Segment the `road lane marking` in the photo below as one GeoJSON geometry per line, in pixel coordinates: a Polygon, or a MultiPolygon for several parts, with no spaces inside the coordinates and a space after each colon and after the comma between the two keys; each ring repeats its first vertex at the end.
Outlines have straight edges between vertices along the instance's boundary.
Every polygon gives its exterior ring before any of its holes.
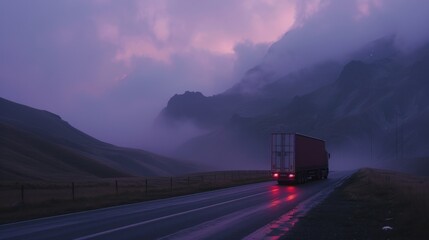
{"type": "Polygon", "coordinates": [[[89,239],[115,232],[139,226],[158,221],[178,216],[198,211],[218,206],[238,201],[267,193],[271,191],[266,191],[260,193],[254,194],[239,198],[226,201],[194,209],[165,216],[156,218],[149,220],[128,225],[112,229],[80,237],[75,239],[76,240],[82,240],[89,239]]]}
{"type": "Polygon", "coordinates": [[[346,176],[341,178],[331,186],[325,188],[309,198],[299,204],[294,208],[281,216],[277,219],[273,221],[243,238],[247,240],[262,239],[278,239],[286,233],[298,222],[299,218],[305,216],[306,213],[321,202],[332,192],[339,186],[343,184],[345,180],[351,176],[346,176]]]}
{"type": "Polygon", "coordinates": [[[185,203],[191,203],[213,198],[213,196],[206,196],[209,194],[223,194],[214,197],[224,197],[232,194],[243,193],[249,191],[254,190],[265,187],[264,185],[270,183],[270,181],[265,182],[256,183],[245,185],[213,190],[209,192],[201,192],[188,194],[186,195],[173,197],[168,199],[168,203],[165,199],[159,199],[142,202],[124,204],[120,205],[101,208],[82,211],[63,214],[52,216],[44,217],[16,222],[3,224],[0,225],[0,230],[1,232],[4,228],[9,229],[13,227],[18,227],[22,228],[29,224],[46,224],[40,221],[50,221],[57,222],[63,219],[63,218],[70,217],[88,219],[88,216],[81,216],[88,213],[101,214],[105,214],[105,211],[109,211],[111,210],[116,211],[118,216],[131,213],[135,213],[135,209],[127,209],[130,208],[134,208],[137,206],[144,205],[144,207],[154,204],[160,204],[156,207],[159,208],[170,206],[174,206],[185,203]],[[235,189],[242,189],[239,191],[235,191],[235,189]],[[187,199],[193,197],[197,197],[199,198],[187,199]],[[128,212],[124,214],[124,210],[128,212]]]}
{"type": "Polygon", "coordinates": [[[160,238],[160,240],[175,239],[205,239],[218,233],[228,227],[234,226],[236,224],[240,223],[249,216],[258,212],[266,210],[266,209],[280,204],[289,201],[286,197],[282,200],[276,200],[273,202],[259,204],[259,205],[247,208],[225,215],[212,220],[207,221],[200,224],[174,233],[160,238]]]}

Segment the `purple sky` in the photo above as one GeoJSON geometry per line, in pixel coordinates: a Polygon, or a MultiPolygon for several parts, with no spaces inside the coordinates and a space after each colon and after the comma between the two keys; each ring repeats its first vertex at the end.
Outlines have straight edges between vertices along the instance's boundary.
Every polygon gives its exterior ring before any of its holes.
{"type": "Polygon", "coordinates": [[[418,0],[352,0],[348,1],[296,0],[179,0],[173,1],[155,0],[151,1],[129,0],[122,1],[110,0],[1,0],[0,8],[0,96],[21,103],[57,113],[74,126],[102,140],[121,145],[148,148],[147,132],[156,116],[172,95],[189,90],[202,92],[206,95],[220,93],[238,82],[245,71],[262,60],[269,46],[291,29],[291,41],[278,49],[315,49],[318,58],[301,57],[296,67],[301,67],[300,62],[309,62],[327,57],[333,57],[369,39],[401,31],[398,43],[404,48],[415,46],[428,36],[428,1],[418,0]],[[338,51],[335,39],[348,42],[338,51]],[[320,42],[332,43],[319,52],[320,42]]]}

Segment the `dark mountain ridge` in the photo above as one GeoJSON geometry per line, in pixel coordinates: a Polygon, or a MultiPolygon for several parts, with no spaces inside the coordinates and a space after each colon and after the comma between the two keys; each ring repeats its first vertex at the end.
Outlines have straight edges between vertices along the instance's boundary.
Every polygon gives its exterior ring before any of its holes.
{"type": "Polygon", "coordinates": [[[176,94],[169,100],[166,108],[161,113],[158,118],[158,123],[170,124],[174,124],[175,122],[190,121],[202,128],[207,128],[209,129],[226,123],[231,115],[238,109],[240,105],[249,100],[242,96],[238,95],[231,95],[227,94],[223,95],[216,95],[208,97],[199,92],[190,92],[188,91],[183,94],[176,94]]]}
{"type": "MultiPolygon", "coordinates": [[[[236,114],[243,116],[252,117],[264,115],[274,111],[293,99],[294,96],[311,92],[319,87],[331,82],[336,78],[341,69],[339,63],[328,61],[306,69],[291,73],[267,84],[262,85],[257,89],[250,91],[243,90],[249,85],[245,80],[223,93],[211,96],[205,96],[199,92],[191,92],[187,91],[183,94],[176,94],[169,100],[167,105],[161,112],[157,120],[157,124],[171,125],[178,124],[184,121],[189,121],[204,129],[213,130],[225,124],[236,114]]],[[[259,70],[257,68],[249,70],[249,74],[257,74],[259,70]]]]}
{"type": "MultiPolygon", "coordinates": [[[[300,96],[314,91],[335,81],[338,77],[344,65],[351,61],[358,61],[367,63],[380,62],[384,60],[389,60],[412,62],[418,54],[404,55],[395,47],[395,35],[388,36],[372,41],[340,60],[325,60],[282,75],[281,72],[288,69],[288,65],[280,66],[279,73],[273,72],[267,64],[268,60],[279,55],[287,59],[287,54],[281,53],[282,49],[277,46],[289,40],[287,34],[271,46],[263,62],[247,71],[241,80],[231,88],[222,93],[207,97],[198,92],[186,92],[182,94],[177,94],[170,99],[166,107],[161,111],[157,123],[169,125],[183,121],[189,121],[205,129],[214,129],[223,125],[235,114],[248,117],[254,117],[269,114],[285,106],[296,96],[300,96]]],[[[396,62],[394,68],[400,65],[396,62]]],[[[282,58],[277,60],[281,62],[282,58]]]]}
{"type": "Polygon", "coordinates": [[[243,116],[235,112],[226,124],[208,134],[193,139],[178,149],[178,155],[198,160],[223,161],[227,165],[231,162],[235,165],[252,164],[256,166],[267,167],[270,132],[278,130],[301,133],[326,139],[333,158],[333,167],[347,164],[400,167],[404,165],[403,159],[407,159],[407,167],[420,166],[429,166],[426,160],[429,153],[427,146],[429,129],[427,122],[429,122],[429,53],[427,45],[408,55],[397,53],[400,51],[385,51],[387,57],[352,60],[344,64],[338,76],[332,81],[306,94],[296,95],[289,101],[281,101],[273,111],[259,116],[243,116]]]}
{"type": "Polygon", "coordinates": [[[60,179],[75,176],[88,178],[101,177],[148,176],[175,175],[197,170],[196,166],[188,162],[180,161],[137,149],[124,148],[115,146],[98,140],[76,129],[56,115],[47,111],[35,109],[0,98],[1,156],[0,170],[2,178],[9,179],[60,179]]]}
{"type": "Polygon", "coordinates": [[[2,180],[21,180],[36,179],[40,180],[47,179],[61,179],[71,177],[98,178],[121,177],[131,177],[131,175],[114,169],[95,160],[85,156],[69,148],[44,139],[37,136],[37,135],[27,131],[18,129],[12,125],[1,123],[0,128],[2,134],[1,139],[2,163],[0,169],[2,180]]]}

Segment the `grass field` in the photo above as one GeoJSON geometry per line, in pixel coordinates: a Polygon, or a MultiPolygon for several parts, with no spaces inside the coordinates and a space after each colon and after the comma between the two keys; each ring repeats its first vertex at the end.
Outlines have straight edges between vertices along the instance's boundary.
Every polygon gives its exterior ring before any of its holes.
{"type": "Polygon", "coordinates": [[[429,233],[429,177],[419,176],[415,176],[403,173],[374,169],[362,169],[353,176],[343,190],[349,200],[363,203],[372,208],[368,209],[361,209],[353,213],[354,217],[359,218],[364,218],[370,214],[371,218],[366,221],[374,221],[378,231],[385,232],[384,237],[391,239],[428,239],[429,233]],[[383,231],[382,227],[391,227],[391,230],[386,228],[383,231]]]}
{"type": "Polygon", "coordinates": [[[268,171],[221,171],[219,172],[211,172],[192,174],[184,176],[174,177],[129,178],[109,179],[105,179],[94,181],[50,182],[33,181],[29,182],[0,182],[0,223],[6,223],[35,218],[111,206],[169,197],[252,183],[272,180],[268,171]]]}
{"type": "Polygon", "coordinates": [[[344,184],[340,186],[323,201],[312,209],[296,223],[292,229],[280,239],[299,239],[303,240],[322,239],[416,239],[428,239],[429,233],[429,177],[416,176],[390,171],[364,168],[354,173],[344,184]]]}

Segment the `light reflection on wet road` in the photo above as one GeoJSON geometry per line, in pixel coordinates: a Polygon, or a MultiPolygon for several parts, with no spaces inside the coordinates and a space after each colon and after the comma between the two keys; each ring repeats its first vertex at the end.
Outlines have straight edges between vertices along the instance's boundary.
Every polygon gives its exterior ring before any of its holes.
{"type": "Polygon", "coordinates": [[[170,239],[257,239],[269,237],[275,239],[293,226],[300,216],[322,199],[348,176],[352,172],[333,172],[329,179],[296,186],[278,186],[275,181],[248,185],[184,196],[84,212],[6,225],[0,225],[0,239],[141,239],[155,239],[159,238],[170,239]]]}

